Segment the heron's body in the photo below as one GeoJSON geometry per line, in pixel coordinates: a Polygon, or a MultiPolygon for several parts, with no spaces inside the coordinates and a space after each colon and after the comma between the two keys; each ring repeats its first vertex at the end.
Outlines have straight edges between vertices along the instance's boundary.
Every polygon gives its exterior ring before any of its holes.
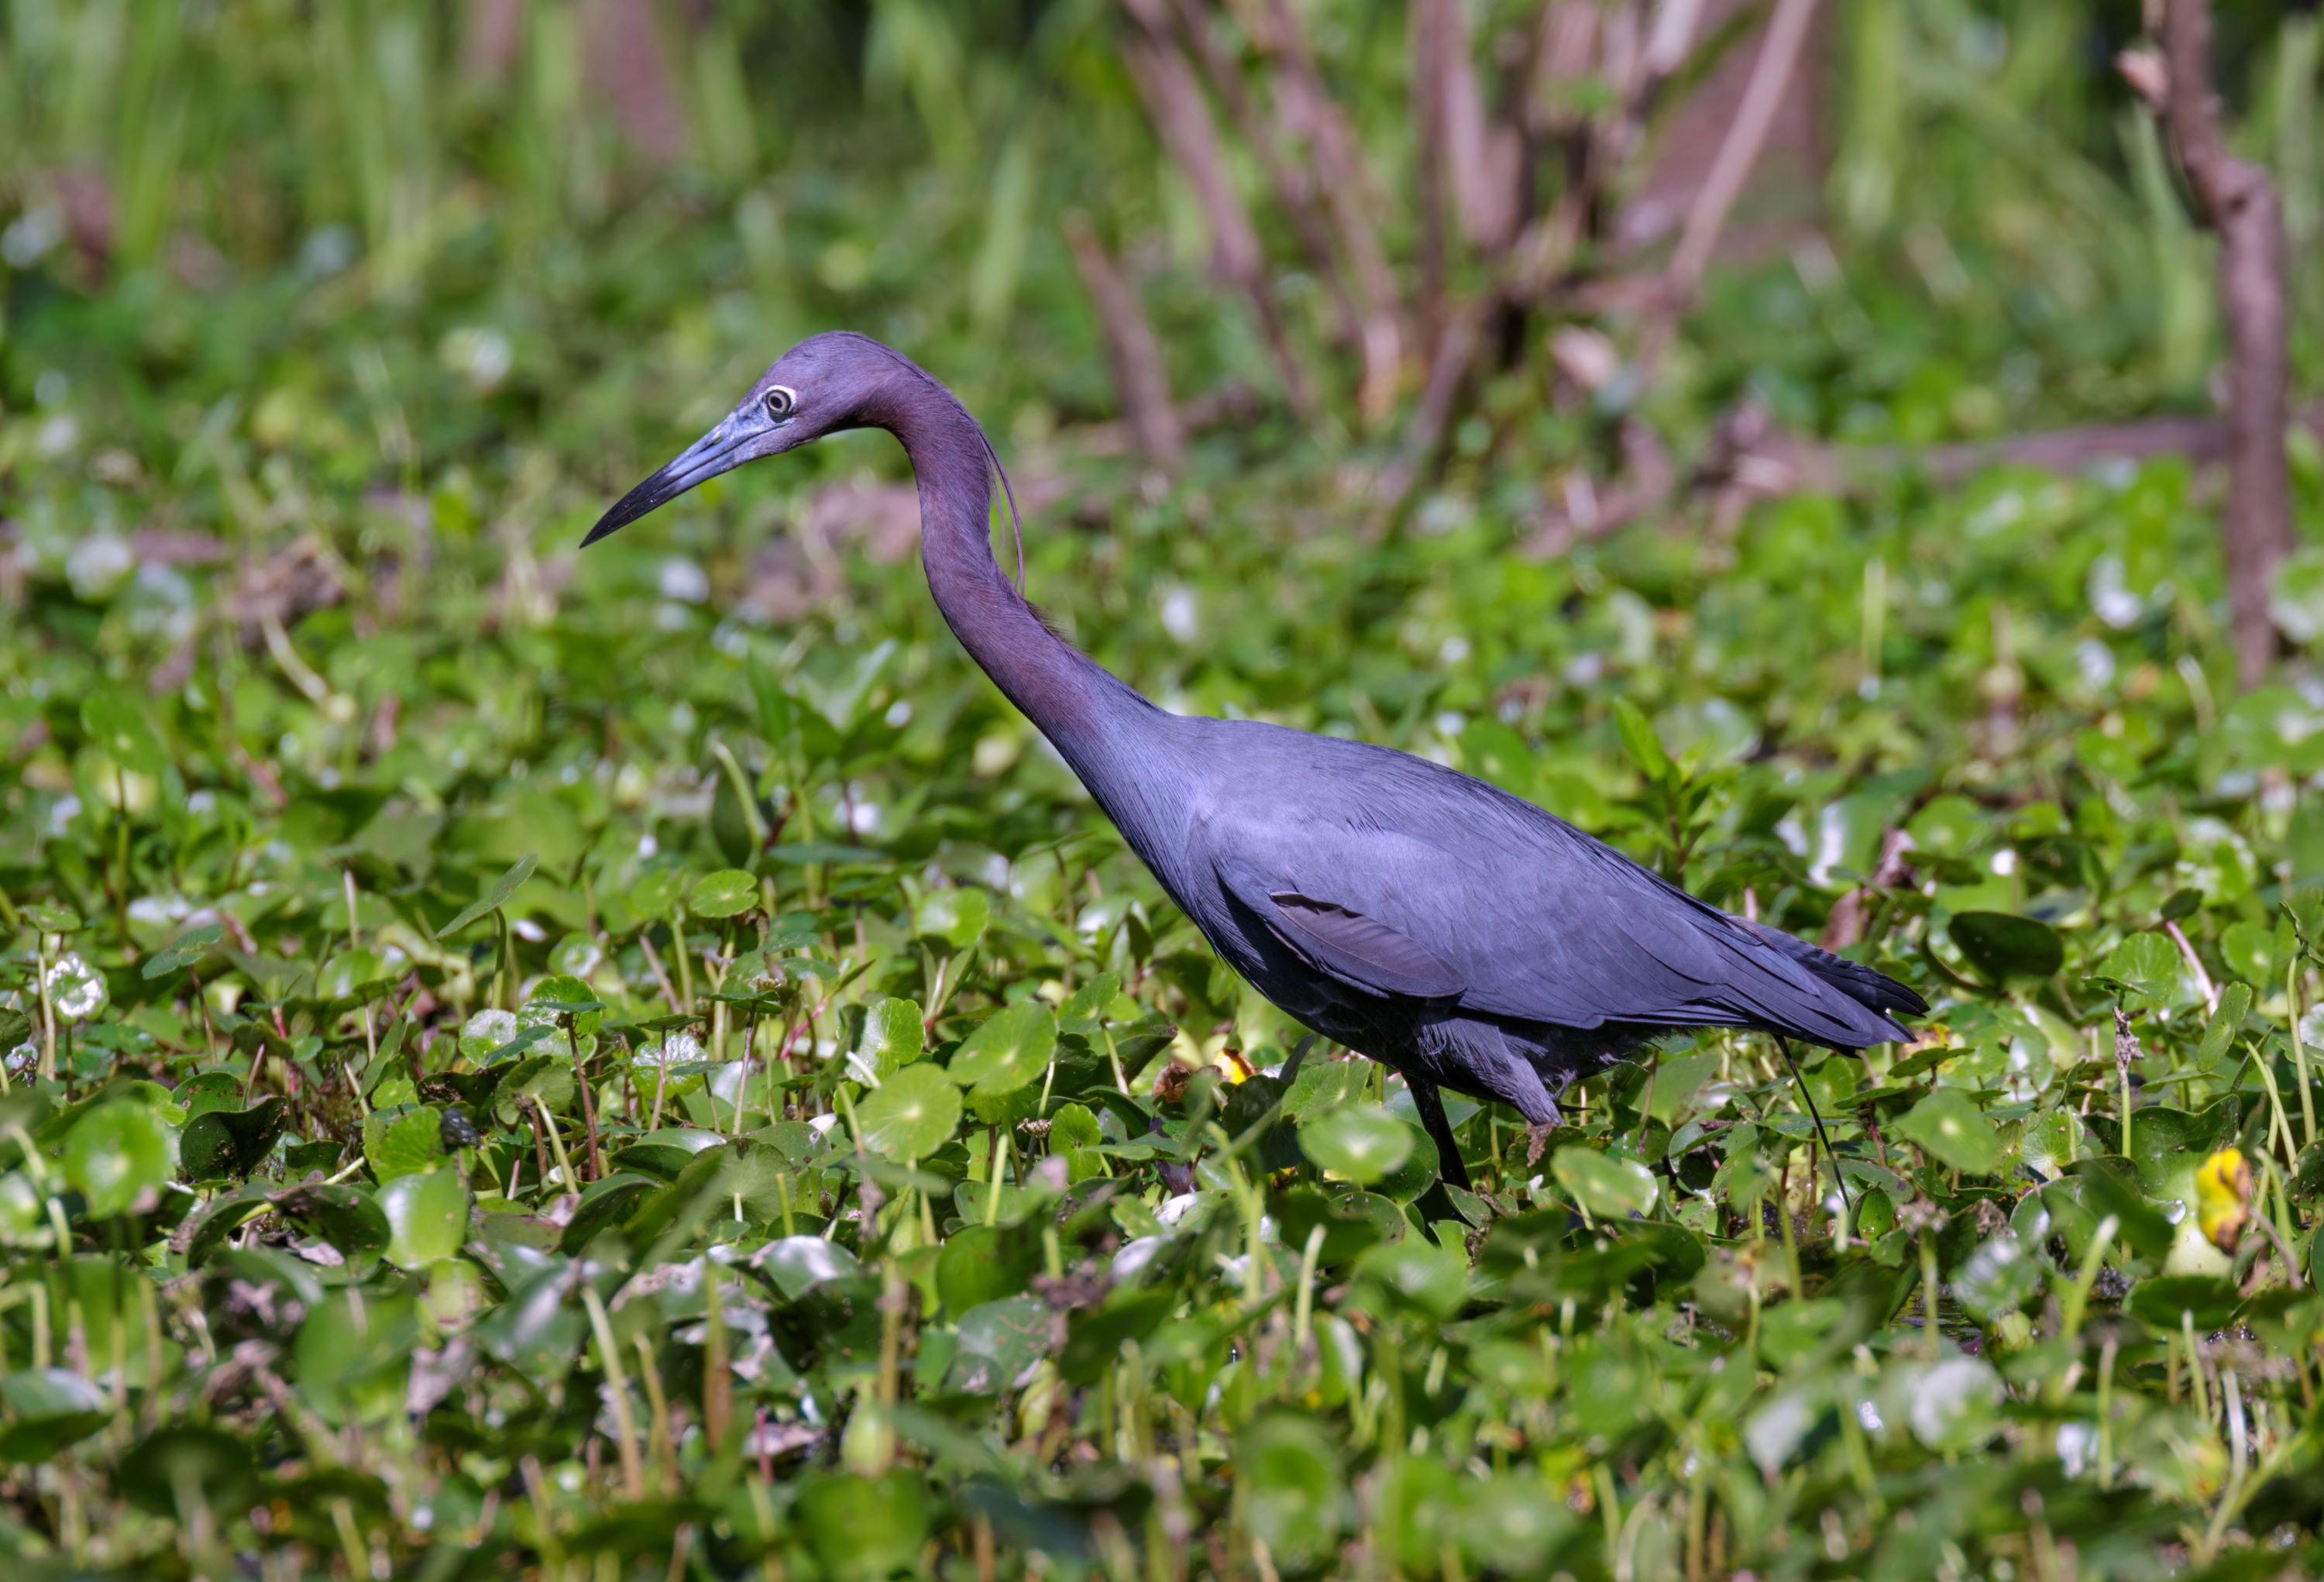
{"type": "Polygon", "coordinates": [[[1158,881],[1231,967],[1296,1021],[1404,1074],[1453,1181],[1465,1177],[1436,1089],[1509,1103],[1535,1127],[1553,1124],[1564,1084],[1662,1032],[1706,1025],[1753,1028],[1843,1050],[1907,1036],[1890,1015],[1926,1010],[1914,992],[1868,968],[1707,905],[1541,810],[1458,772],[1387,748],[1260,724],[1176,716],[1158,708],[1048,629],[1003,575],[990,551],[991,450],[973,419],[938,384],[899,354],[861,337],[829,334],[788,352],[725,423],[614,507],[590,537],[609,532],[717,470],[852,426],[887,427],[905,444],[919,483],[927,573],[939,608],[971,654],[1056,747],[1158,881]]]}

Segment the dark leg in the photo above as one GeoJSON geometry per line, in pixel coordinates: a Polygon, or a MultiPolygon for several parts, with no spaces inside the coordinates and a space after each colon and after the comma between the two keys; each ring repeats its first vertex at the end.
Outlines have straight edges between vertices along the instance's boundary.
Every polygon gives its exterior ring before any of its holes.
{"type": "Polygon", "coordinates": [[[1279,1070],[1278,1078],[1287,1089],[1296,1077],[1305,1059],[1312,1047],[1317,1041],[1318,1035],[1311,1032],[1305,1034],[1294,1048],[1279,1070]]]}
{"type": "Polygon", "coordinates": [[[1835,1183],[1843,1202],[1843,1207],[1852,1221],[1853,1208],[1846,1189],[1839,1159],[1831,1143],[1823,1122],[1787,1041],[1780,1035],[1774,1036],[1783,1053],[1805,1106],[1812,1120],[1824,1153],[1831,1165],[1835,1183]]]}
{"type": "Polygon", "coordinates": [[[1471,1181],[1442,1104],[1436,1084],[1407,1074],[1406,1080],[1425,1127],[1440,1152],[1440,1173],[1444,1182],[1465,1190],[1471,1189],[1471,1181]]]}

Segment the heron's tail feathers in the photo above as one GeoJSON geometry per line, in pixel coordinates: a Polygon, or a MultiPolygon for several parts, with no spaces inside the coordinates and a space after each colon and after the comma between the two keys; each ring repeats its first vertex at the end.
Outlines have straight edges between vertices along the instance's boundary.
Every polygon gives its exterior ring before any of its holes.
{"type": "MultiPolygon", "coordinates": [[[[1822,949],[1782,930],[1754,923],[1746,925],[1784,953],[1821,982],[1885,1018],[1925,1016],[1930,1007],[1914,990],[1868,967],[1822,949]]],[[[1899,1040],[1911,1035],[1892,1022],[1889,1025],[1899,1040]]]]}

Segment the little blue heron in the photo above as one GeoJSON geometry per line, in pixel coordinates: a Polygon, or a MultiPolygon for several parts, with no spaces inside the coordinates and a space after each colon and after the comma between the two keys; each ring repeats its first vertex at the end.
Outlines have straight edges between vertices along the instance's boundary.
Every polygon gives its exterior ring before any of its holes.
{"type": "Polygon", "coordinates": [[[1258,723],[1178,716],[1160,708],[1051,631],[1002,571],[989,542],[996,456],[976,421],[942,384],[899,352],[861,335],[836,331],[812,337],[785,353],[714,430],[613,504],[583,541],[592,544],[715,475],[848,429],[883,428],[901,441],[917,476],[926,573],[939,611],[973,658],[1056,749],[1165,890],[1232,967],[1296,1021],[1401,1073],[1452,1185],[1469,1182],[1438,1089],[1511,1105],[1538,1140],[1559,1118],[1554,1097],[1570,1083],[1663,1034],[1699,1026],[1747,1028],[1844,1051],[1910,1036],[1891,1016],[1925,1013],[1920,995],[1877,972],[1700,901],[1545,811],[1480,781],[1399,751],[1258,723]]]}

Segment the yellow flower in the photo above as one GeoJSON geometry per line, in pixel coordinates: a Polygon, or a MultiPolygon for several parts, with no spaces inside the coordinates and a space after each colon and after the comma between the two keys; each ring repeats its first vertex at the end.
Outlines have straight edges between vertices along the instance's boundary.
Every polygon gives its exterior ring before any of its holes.
{"type": "Polygon", "coordinates": [[[2208,1240],[2224,1252],[2233,1253],[2248,1219],[2253,1187],[2251,1168],[2238,1150],[2231,1147],[2208,1157],[2194,1175],[2198,1225],[2208,1240]]]}

